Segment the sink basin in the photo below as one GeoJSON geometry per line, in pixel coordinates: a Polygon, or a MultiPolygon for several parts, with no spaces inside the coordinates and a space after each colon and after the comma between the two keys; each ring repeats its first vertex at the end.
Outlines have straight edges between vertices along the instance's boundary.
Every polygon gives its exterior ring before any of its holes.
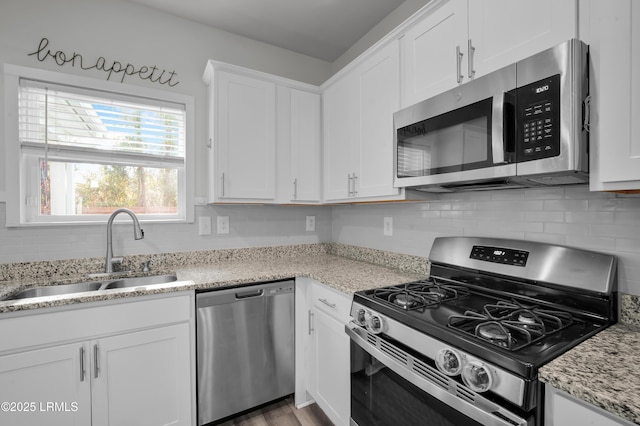
{"type": "Polygon", "coordinates": [[[83,282],[75,284],[55,285],[30,288],[22,290],[9,297],[5,300],[13,300],[37,297],[74,294],[109,289],[135,287],[156,284],[167,283],[177,281],[176,275],[167,275],[136,277],[132,277],[115,280],[99,281],[83,282]]]}
{"type": "Polygon", "coordinates": [[[161,275],[157,276],[153,276],[137,277],[126,278],[110,282],[103,287],[103,289],[109,289],[122,288],[133,287],[156,284],[167,283],[177,281],[176,275],[161,275]]]}
{"type": "Polygon", "coordinates": [[[105,282],[83,282],[83,283],[60,285],[55,285],[31,288],[23,290],[9,297],[9,299],[20,299],[37,297],[79,293],[99,290],[104,283],[105,282]]]}

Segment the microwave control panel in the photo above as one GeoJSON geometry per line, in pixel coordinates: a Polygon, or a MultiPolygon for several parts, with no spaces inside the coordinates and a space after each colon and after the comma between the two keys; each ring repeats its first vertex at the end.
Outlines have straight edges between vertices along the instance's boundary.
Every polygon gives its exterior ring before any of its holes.
{"type": "Polygon", "coordinates": [[[560,74],[517,88],[517,116],[519,125],[517,131],[516,157],[518,162],[528,161],[557,156],[560,154],[560,74]]]}

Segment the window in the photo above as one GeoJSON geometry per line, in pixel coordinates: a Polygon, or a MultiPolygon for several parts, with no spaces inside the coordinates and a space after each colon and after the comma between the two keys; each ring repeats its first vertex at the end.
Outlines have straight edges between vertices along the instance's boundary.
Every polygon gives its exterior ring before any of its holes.
{"type": "Polygon", "coordinates": [[[193,103],[190,97],[111,82],[96,81],[41,71],[16,67],[16,73],[4,72],[9,107],[15,101],[16,117],[7,114],[7,125],[14,130],[6,132],[8,187],[12,186],[9,174],[16,173],[20,183],[16,196],[8,199],[20,205],[19,209],[8,208],[7,217],[8,224],[45,224],[71,222],[103,222],[112,211],[121,207],[131,208],[142,220],[193,220],[187,213],[187,205],[191,198],[187,195],[188,181],[189,126],[193,103]],[[10,161],[15,161],[19,167],[10,167],[10,161]]]}

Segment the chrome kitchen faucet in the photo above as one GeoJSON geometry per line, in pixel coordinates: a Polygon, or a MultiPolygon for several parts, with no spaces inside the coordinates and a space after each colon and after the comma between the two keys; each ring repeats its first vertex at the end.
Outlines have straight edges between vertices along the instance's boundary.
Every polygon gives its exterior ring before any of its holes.
{"type": "Polygon", "coordinates": [[[113,264],[122,264],[123,258],[121,257],[113,257],[112,236],[112,228],[113,222],[116,216],[121,213],[126,213],[132,218],[134,230],[134,239],[139,240],[144,238],[144,232],[140,225],[138,218],[133,211],[125,208],[121,208],[114,211],[109,218],[107,224],[107,249],[105,267],[105,273],[113,273],[113,264]]]}

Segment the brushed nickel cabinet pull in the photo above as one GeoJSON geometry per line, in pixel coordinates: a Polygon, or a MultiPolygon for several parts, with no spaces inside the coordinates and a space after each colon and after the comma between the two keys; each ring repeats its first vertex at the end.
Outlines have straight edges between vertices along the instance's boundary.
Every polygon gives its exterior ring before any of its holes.
{"type": "Polygon", "coordinates": [[[100,369],[99,364],[99,349],[98,344],[94,344],[94,378],[98,378],[100,369]]]}
{"type": "Polygon", "coordinates": [[[468,39],[468,56],[469,54],[468,63],[468,75],[469,79],[473,79],[476,71],[475,71],[473,66],[474,56],[476,48],[472,45],[472,39],[468,39]]]}
{"type": "Polygon", "coordinates": [[[462,59],[464,55],[461,51],[459,44],[457,47],[456,45],[456,65],[457,83],[461,83],[463,78],[461,67],[462,67],[462,59]]]}
{"type": "Polygon", "coordinates": [[[333,309],[335,309],[337,304],[329,302],[328,300],[323,298],[319,298],[318,300],[322,303],[328,306],[333,309]]]}
{"type": "Polygon", "coordinates": [[[352,181],[353,189],[352,194],[354,197],[357,196],[358,191],[356,189],[356,181],[358,178],[358,177],[354,171],[352,181]]]}
{"type": "Polygon", "coordinates": [[[309,310],[308,313],[308,334],[311,335],[314,330],[312,324],[312,319],[314,314],[309,310]]]}
{"type": "Polygon", "coordinates": [[[83,345],[81,348],[80,346],[80,380],[82,383],[85,379],[86,374],[85,359],[86,354],[85,353],[85,349],[83,345]]]}

